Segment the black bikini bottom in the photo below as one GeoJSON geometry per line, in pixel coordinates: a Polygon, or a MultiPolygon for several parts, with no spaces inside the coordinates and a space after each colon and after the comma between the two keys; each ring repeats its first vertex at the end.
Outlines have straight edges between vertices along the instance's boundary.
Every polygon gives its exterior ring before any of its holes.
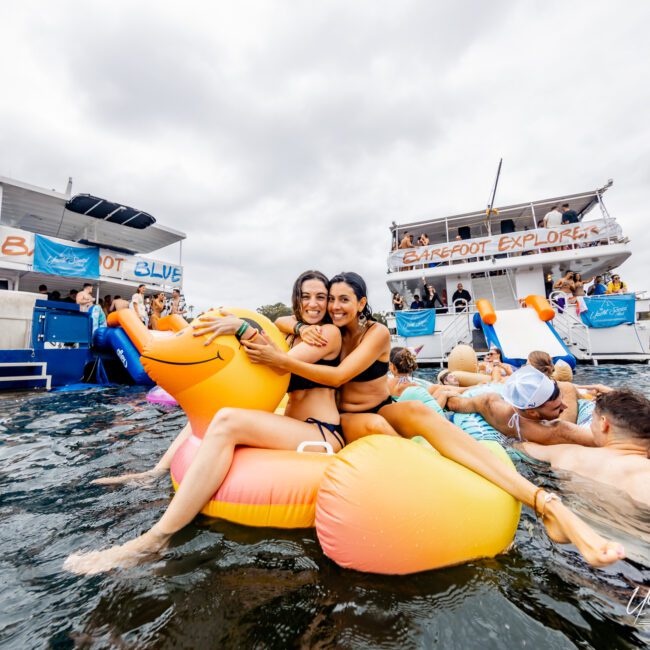
{"type": "Polygon", "coordinates": [[[308,418],[304,421],[307,423],[312,423],[317,425],[324,441],[326,441],[326,436],[323,429],[325,429],[331,433],[343,449],[345,445],[342,428],[341,424],[333,424],[320,421],[314,418],[308,418]]]}
{"type": "Polygon", "coordinates": [[[385,400],[373,407],[368,408],[363,411],[355,412],[346,412],[351,415],[366,413],[371,413],[375,414],[385,406],[395,403],[396,401],[392,396],[388,396],[385,400]]]}

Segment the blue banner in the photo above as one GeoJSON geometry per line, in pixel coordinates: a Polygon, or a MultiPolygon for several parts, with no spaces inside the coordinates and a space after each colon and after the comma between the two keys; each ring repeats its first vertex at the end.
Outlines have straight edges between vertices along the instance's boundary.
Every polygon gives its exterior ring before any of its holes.
{"type": "Polygon", "coordinates": [[[615,294],[595,297],[587,297],[584,299],[588,309],[586,312],[581,313],[581,317],[584,324],[591,328],[602,328],[613,327],[622,324],[635,322],[635,294],[615,294]]]}
{"type": "Polygon", "coordinates": [[[92,247],[79,247],[62,244],[37,234],[35,238],[33,270],[37,272],[58,275],[68,277],[79,277],[89,279],[99,279],[99,249],[92,247]]]}
{"type": "Polygon", "coordinates": [[[435,309],[422,309],[424,310],[404,311],[395,311],[397,331],[398,335],[403,336],[418,336],[434,334],[436,314],[435,309]]]}

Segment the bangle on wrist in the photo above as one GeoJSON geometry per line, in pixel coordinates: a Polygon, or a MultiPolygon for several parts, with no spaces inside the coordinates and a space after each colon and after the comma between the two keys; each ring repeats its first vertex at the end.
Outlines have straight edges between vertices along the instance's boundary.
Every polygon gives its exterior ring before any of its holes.
{"type": "Polygon", "coordinates": [[[298,321],[294,327],[294,334],[297,336],[299,336],[300,331],[304,326],[305,328],[305,323],[298,321]]]}
{"type": "Polygon", "coordinates": [[[249,327],[249,325],[245,320],[235,333],[235,337],[239,340],[241,340],[241,337],[246,331],[249,327]]]}

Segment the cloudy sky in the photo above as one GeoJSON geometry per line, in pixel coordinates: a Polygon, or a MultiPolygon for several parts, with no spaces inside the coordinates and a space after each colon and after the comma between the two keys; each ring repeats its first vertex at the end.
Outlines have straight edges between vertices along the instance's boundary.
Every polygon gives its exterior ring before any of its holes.
{"type": "MultiPolygon", "coordinates": [[[[647,0],[517,1],[431,1],[211,2],[42,2],[9,0],[0,4],[0,174],[63,191],[70,175],[76,192],[91,193],[147,210],[163,224],[184,231],[185,290],[190,302],[202,308],[223,303],[248,307],[287,300],[294,277],[304,269],[316,267],[328,274],[355,269],[367,278],[374,309],[389,308],[385,277],[390,223],[485,208],[499,158],[505,159],[496,205],[593,189],[615,179],[605,203],[634,243],[635,256],[620,269],[635,289],[648,288],[650,153],[650,4],[647,0]]],[[[177,250],[166,250],[160,257],[177,260],[177,250]]]]}

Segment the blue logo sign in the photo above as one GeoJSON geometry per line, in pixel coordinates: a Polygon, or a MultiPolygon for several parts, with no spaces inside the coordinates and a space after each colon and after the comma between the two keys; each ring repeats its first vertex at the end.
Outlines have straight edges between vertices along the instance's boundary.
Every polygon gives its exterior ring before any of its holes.
{"type": "Polygon", "coordinates": [[[602,328],[613,327],[625,323],[635,323],[635,294],[621,294],[619,295],[607,295],[596,297],[587,297],[585,300],[588,310],[581,314],[582,321],[589,327],[594,328],[602,328]]]}
{"type": "Polygon", "coordinates": [[[403,336],[420,336],[433,334],[435,327],[435,319],[436,313],[434,309],[422,309],[424,310],[404,311],[395,311],[397,331],[398,335],[403,336]]]}
{"type": "Polygon", "coordinates": [[[79,277],[89,279],[99,279],[99,249],[91,247],[80,248],[55,242],[41,235],[36,234],[35,239],[33,270],[37,272],[58,275],[66,277],[79,277]]]}

